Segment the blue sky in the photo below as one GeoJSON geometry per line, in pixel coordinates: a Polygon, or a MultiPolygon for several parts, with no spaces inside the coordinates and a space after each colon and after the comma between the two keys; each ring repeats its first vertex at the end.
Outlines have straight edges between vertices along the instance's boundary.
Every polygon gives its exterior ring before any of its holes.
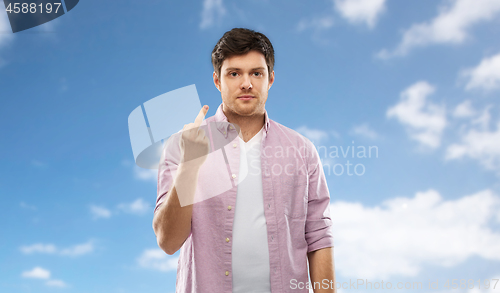
{"type": "MultiPolygon", "coordinates": [[[[449,279],[473,279],[488,280],[500,278],[500,38],[500,0],[391,1],[387,0],[273,1],[260,0],[251,2],[211,0],[186,3],[178,1],[85,1],[61,18],[29,30],[12,35],[5,11],[0,13],[0,102],[2,173],[0,180],[0,202],[2,209],[0,225],[0,292],[175,292],[176,256],[167,256],[158,249],[151,225],[156,194],[156,172],[135,167],[126,120],[130,112],[145,101],[180,87],[195,84],[202,104],[210,105],[208,116],[213,115],[222,99],[213,84],[210,54],[221,34],[234,27],[246,27],[265,33],[272,42],[276,52],[275,79],[266,106],[270,118],[298,131],[328,151],[322,158],[331,196],[337,279],[341,281],[360,279],[427,283],[429,279],[439,280],[440,289],[415,291],[450,291],[442,285],[449,279]],[[339,149],[376,147],[379,153],[368,158],[344,157],[339,149]],[[359,175],[347,175],[347,164],[357,165],[359,175]],[[338,158],[330,152],[338,148],[338,158]]],[[[452,292],[474,291],[460,288],[452,292]]],[[[185,117],[188,124],[195,117],[185,117]]]]}

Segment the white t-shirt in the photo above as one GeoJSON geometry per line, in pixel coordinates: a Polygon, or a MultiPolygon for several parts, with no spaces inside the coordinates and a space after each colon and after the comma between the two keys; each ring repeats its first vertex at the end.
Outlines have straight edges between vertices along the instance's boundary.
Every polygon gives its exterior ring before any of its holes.
{"type": "Polygon", "coordinates": [[[261,142],[263,134],[263,127],[255,136],[246,143],[240,138],[240,174],[247,174],[238,184],[234,220],[233,224],[232,261],[232,275],[233,293],[247,293],[251,292],[266,293],[271,293],[270,278],[270,268],[267,226],[264,212],[260,152],[261,142]]]}

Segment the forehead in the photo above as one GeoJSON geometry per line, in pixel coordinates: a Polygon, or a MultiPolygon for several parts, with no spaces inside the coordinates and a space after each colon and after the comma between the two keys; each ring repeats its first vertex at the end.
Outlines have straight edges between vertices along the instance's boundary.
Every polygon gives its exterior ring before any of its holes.
{"type": "Polygon", "coordinates": [[[223,62],[221,70],[223,70],[226,68],[236,68],[245,69],[252,68],[263,67],[267,69],[267,66],[264,54],[253,50],[243,55],[236,55],[226,58],[223,62]]]}

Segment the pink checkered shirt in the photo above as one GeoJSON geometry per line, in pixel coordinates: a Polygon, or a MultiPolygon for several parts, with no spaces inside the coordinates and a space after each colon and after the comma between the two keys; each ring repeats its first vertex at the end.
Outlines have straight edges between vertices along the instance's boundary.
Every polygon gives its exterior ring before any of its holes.
{"type": "MultiPolygon", "coordinates": [[[[291,280],[295,283],[308,281],[307,253],[319,249],[333,246],[332,223],[329,210],[330,198],[326,180],[318,153],[312,142],[297,132],[269,119],[266,110],[264,129],[261,146],[261,167],[264,209],[267,226],[270,268],[270,282],[272,292],[309,292],[305,289],[292,289],[291,280]]],[[[232,292],[232,240],[233,224],[239,176],[240,152],[237,134],[223,112],[221,103],[215,115],[205,119],[202,125],[210,125],[211,147],[215,149],[213,141],[216,136],[221,140],[227,139],[222,145],[225,153],[220,163],[210,165],[207,172],[201,170],[197,187],[196,198],[207,198],[193,204],[191,234],[181,247],[177,270],[176,293],[203,292],[232,292]],[[212,187],[225,185],[219,195],[208,194],[212,187]],[[225,174],[223,180],[209,180],[210,174],[225,174]]],[[[163,158],[159,165],[156,210],[163,202],[174,180],[174,172],[178,165],[180,156],[178,143],[167,143],[163,151],[163,158]]]]}

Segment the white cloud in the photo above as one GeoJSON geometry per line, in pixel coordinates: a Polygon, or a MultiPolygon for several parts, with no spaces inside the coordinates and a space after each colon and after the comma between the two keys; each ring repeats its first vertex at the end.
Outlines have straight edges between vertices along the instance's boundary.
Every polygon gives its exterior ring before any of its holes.
{"type": "Polygon", "coordinates": [[[462,72],[462,75],[469,78],[469,80],[466,86],[467,90],[477,89],[481,89],[485,91],[491,91],[495,90],[500,89],[500,52],[499,54],[483,59],[475,68],[467,69],[462,72]]]}
{"type": "Polygon", "coordinates": [[[63,249],[60,252],[61,255],[71,256],[73,257],[82,255],[90,253],[94,251],[94,245],[90,240],[89,242],[81,244],[75,245],[71,247],[63,249]]]}
{"type": "Polygon", "coordinates": [[[417,276],[425,265],[451,267],[462,263],[470,257],[479,257],[489,260],[500,261],[500,234],[491,230],[492,221],[499,223],[500,197],[488,189],[474,194],[451,200],[444,200],[437,191],[431,189],[423,192],[417,192],[413,198],[400,197],[387,200],[374,207],[368,207],[359,203],[336,201],[330,206],[333,223],[332,229],[335,239],[336,265],[341,275],[352,278],[385,279],[394,276],[417,276]]]}
{"type": "Polygon", "coordinates": [[[92,214],[94,219],[105,218],[110,218],[111,216],[111,211],[103,207],[92,205],[90,207],[91,214],[92,214]]]}
{"type": "Polygon", "coordinates": [[[11,41],[13,36],[8,17],[7,13],[3,9],[0,13],[0,48],[7,44],[7,43],[11,41]]]}
{"type": "Polygon", "coordinates": [[[445,107],[436,105],[427,100],[428,96],[435,92],[435,88],[431,85],[423,80],[412,85],[401,93],[399,103],[389,108],[386,113],[387,118],[396,118],[401,123],[406,126],[411,138],[428,147],[435,148],[439,146],[442,132],[447,123],[446,118],[445,107]]]}
{"type": "Polygon", "coordinates": [[[456,106],[454,110],[452,115],[455,117],[460,118],[464,118],[471,117],[477,114],[476,113],[476,112],[472,106],[470,100],[465,100],[465,101],[456,106]]]}
{"type": "Polygon", "coordinates": [[[378,134],[372,129],[370,127],[367,123],[362,123],[364,124],[358,125],[353,127],[351,131],[352,134],[370,138],[371,139],[376,139],[378,136],[378,134]]]}
{"type": "MultiPolygon", "coordinates": [[[[321,163],[323,167],[323,169],[327,168],[327,170],[331,168],[332,169],[336,162],[337,161],[332,158],[326,157],[321,157],[320,159],[321,163]]],[[[324,169],[325,172],[326,174],[326,172],[324,169]]],[[[321,154],[319,155],[321,156],[321,154]]]]}
{"type": "Polygon", "coordinates": [[[152,209],[148,203],[141,198],[138,199],[130,203],[123,203],[118,205],[118,208],[128,213],[134,214],[138,214],[138,215],[147,213],[151,211],[152,209]]]}
{"type": "Polygon", "coordinates": [[[314,143],[314,144],[319,145],[320,143],[328,138],[328,133],[322,130],[309,128],[306,126],[301,126],[295,130],[306,137],[314,143]]]}
{"type": "Polygon", "coordinates": [[[138,263],[141,267],[165,272],[172,271],[177,269],[178,257],[170,256],[160,249],[146,249],[137,260],[138,263]]]}
{"type": "Polygon", "coordinates": [[[34,159],[32,160],[31,161],[32,166],[39,168],[47,167],[47,164],[39,160],[34,159]]]}
{"type": "Polygon", "coordinates": [[[48,254],[57,254],[67,256],[78,256],[90,253],[94,251],[94,245],[92,241],[88,241],[87,243],[78,244],[70,247],[61,249],[56,247],[54,244],[47,244],[39,243],[28,246],[21,246],[20,251],[25,254],[41,253],[48,254]]]}
{"type": "Polygon", "coordinates": [[[303,19],[298,23],[297,28],[296,28],[298,32],[301,32],[307,29],[312,29],[317,31],[322,30],[324,30],[330,28],[334,25],[334,22],[333,17],[329,16],[325,16],[323,17],[317,17],[310,19],[303,19]]]}
{"type": "Polygon", "coordinates": [[[158,170],[154,169],[147,169],[141,168],[134,164],[134,177],[140,180],[157,182],[158,172],[158,170]]]}
{"type": "Polygon", "coordinates": [[[21,207],[25,209],[33,210],[37,210],[37,207],[33,205],[29,205],[24,202],[22,202],[20,203],[20,207],[21,207]]]}
{"type": "Polygon", "coordinates": [[[46,283],[47,286],[54,287],[64,288],[67,287],[67,284],[61,280],[48,280],[46,283]]]}
{"type": "Polygon", "coordinates": [[[22,278],[27,278],[40,279],[47,280],[45,284],[48,286],[53,287],[57,287],[62,288],[67,287],[67,284],[61,280],[51,279],[50,280],[51,272],[48,270],[44,269],[40,267],[35,267],[30,271],[26,271],[21,274],[22,278]]]}
{"type": "Polygon", "coordinates": [[[21,274],[22,277],[26,278],[45,279],[49,279],[51,274],[50,271],[44,269],[40,267],[35,267],[30,271],[26,271],[21,274]]]}
{"type": "Polygon", "coordinates": [[[59,92],[65,92],[69,89],[69,85],[66,77],[61,77],[59,81],[59,92]]]}
{"type": "Polygon", "coordinates": [[[340,134],[334,130],[332,130],[328,133],[333,137],[334,137],[338,139],[340,138],[340,134]]]}
{"type": "Polygon", "coordinates": [[[485,288],[485,286],[475,286],[471,289],[467,289],[467,293],[497,293],[500,283],[498,280],[500,280],[500,274],[496,274],[496,276],[491,275],[485,279],[481,284],[485,284],[485,281],[488,280],[490,281],[490,286],[487,287],[489,288],[485,288]]]}
{"type": "Polygon", "coordinates": [[[334,0],[335,7],[338,12],[351,23],[358,24],[364,24],[371,28],[375,27],[378,17],[384,12],[385,8],[385,0],[334,0]]]}
{"type": "Polygon", "coordinates": [[[52,254],[56,253],[57,249],[54,244],[47,244],[37,243],[39,244],[34,244],[30,246],[24,246],[20,247],[21,252],[25,254],[40,253],[52,254]]]}
{"type": "Polygon", "coordinates": [[[446,5],[441,7],[439,14],[433,19],[427,22],[419,23],[413,25],[403,33],[403,37],[399,45],[392,52],[385,50],[380,51],[377,57],[384,58],[388,58],[394,56],[401,56],[405,55],[412,49],[416,47],[421,47],[433,44],[459,44],[464,42],[468,36],[468,30],[473,26],[481,22],[493,19],[500,11],[500,1],[496,0],[452,0],[450,1],[445,1],[446,5]]]}
{"type": "Polygon", "coordinates": [[[474,125],[478,125],[479,128],[483,130],[487,130],[489,128],[491,117],[490,112],[489,112],[492,106],[493,105],[487,105],[483,110],[482,114],[480,115],[476,118],[471,121],[471,125],[476,126],[474,125]]]}
{"type": "Polygon", "coordinates": [[[216,19],[220,19],[226,14],[226,10],[223,4],[223,0],[204,0],[203,3],[203,9],[201,15],[201,19],[200,28],[203,29],[207,28],[213,25],[216,20],[216,19]]]}
{"type": "Polygon", "coordinates": [[[465,131],[460,138],[460,142],[452,144],[447,148],[446,152],[445,159],[450,160],[454,160],[468,157],[477,160],[487,169],[492,170],[496,170],[500,173],[500,119],[496,125],[496,130],[491,130],[489,126],[490,117],[489,113],[490,105],[483,112],[483,114],[471,122],[472,125],[477,125],[479,126],[472,127],[465,131]]]}
{"type": "MultiPolygon", "coordinates": [[[[13,35],[8,18],[7,14],[4,9],[0,9],[0,48],[4,47],[5,46],[10,43],[13,39],[13,35]]],[[[0,55],[0,67],[1,67],[7,63],[4,59],[3,60],[0,55]]]]}

